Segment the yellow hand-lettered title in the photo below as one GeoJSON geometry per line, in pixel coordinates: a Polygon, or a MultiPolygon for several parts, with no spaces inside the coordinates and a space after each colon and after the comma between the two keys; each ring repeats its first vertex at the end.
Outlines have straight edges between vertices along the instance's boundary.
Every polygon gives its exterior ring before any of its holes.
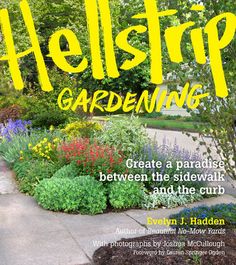
{"type": "MultiPolygon", "coordinates": [[[[120,32],[114,40],[112,32],[112,19],[108,0],[84,0],[90,41],[91,61],[92,74],[94,79],[105,79],[105,74],[111,78],[120,78],[119,69],[127,71],[132,69],[145,61],[148,55],[144,52],[132,46],[129,42],[129,37],[132,32],[139,34],[148,32],[149,40],[150,72],[150,83],[158,86],[150,96],[148,91],[144,91],[136,103],[136,94],[127,93],[124,98],[111,91],[99,90],[94,93],[93,97],[89,99],[87,90],[83,89],[74,102],[72,89],[64,87],[58,98],[59,108],[66,110],[71,109],[75,111],[80,105],[85,112],[93,112],[94,108],[99,108],[103,111],[113,112],[122,107],[125,112],[133,110],[138,111],[143,103],[148,112],[159,111],[167,97],[166,107],[169,108],[173,99],[179,108],[186,104],[190,108],[195,109],[200,103],[200,99],[209,96],[208,92],[204,94],[195,93],[197,89],[201,90],[202,85],[198,84],[191,87],[189,83],[185,85],[180,96],[176,92],[172,92],[167,96],[167,91],[160,91],[159,85],[163,84],[162,46],[160,17],[176,15],[178,11],[174,9],[163,11],[158,11],[158,0],[144,0],[145,13],[133,15],[132,19],[147,19],[147,26],[141,25],[131,26],[120,32]],[[124,61],[122,65],[118,67],[115,52],[115,46],[127,53],[133,55],[133,59],[124,61]],[[103,35],[105,62],[105,68],[102,61],[100,39],[99,18],[101,22],[103,35]],[[101,107],[98,102],[105,98],[109,99],[106,108],[101,107]],[[160,96],[159,101],[155,100],[160,96]]],[[[182,37],[185,31],[191,28],[190,35],[196,62],[203,65],[209,63],[214,81],[216,96],[223,98],[228,96],[228,89],[224,71],[221,52],[233,41],[236,28],[236,17],[233,13],[227,12],[214,17],[208,21],[204,29],[200,28],[194,28],[195,22],[190,21],[176,26],[171,26],[165,30],[165,41],[171,62],[176,63],[184,62],[181,50],[182,37]],[[207,59],[204,44],[204,33],[208,37],[209,62],[207,59]],[[223,19],[225,23],[224,33],[219,38],[218,25],[223,19]]],[[[15,46],[8,9],[0,9],[0,23],[6,48],[6,54],[0,57],[0,61],[7,61],[14,85],[17,90],[23,90],[24,83],[19,65],[19,59],[32,53],[34,55],[38,71],[38,75],[42,90],[48,92],[53,90],[37,35],[31,11],[27,0],[19,2],[22,14],[32,45],[27,50],[17,53],[15,46]]],[[[74,32],[69,29],[61,29],[52,34],[48,44],[50,57],[58,68],[69,73],[81,73],[89,66],[88,59],[83,55],[80,43],[74,32]],[[66,56],[82,56],[81,62],[75,67],[68,62],[66,56]],[[60,40],[63,36],[66,39],[69,47],[67,51],[61,51],[60,40]]],[[[193,5],[192,10],[198,12],[204,11],[204,7],[199,5],[193,5]]]]}

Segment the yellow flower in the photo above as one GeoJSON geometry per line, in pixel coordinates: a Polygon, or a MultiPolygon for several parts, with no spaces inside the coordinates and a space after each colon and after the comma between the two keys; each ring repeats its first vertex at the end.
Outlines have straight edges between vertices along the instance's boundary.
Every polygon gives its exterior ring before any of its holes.
{"type": "Polygon", "coordinates": [[[49,129],[51,131],[55,130],[54,129],[54,126],[52,124],[49,129]]]}

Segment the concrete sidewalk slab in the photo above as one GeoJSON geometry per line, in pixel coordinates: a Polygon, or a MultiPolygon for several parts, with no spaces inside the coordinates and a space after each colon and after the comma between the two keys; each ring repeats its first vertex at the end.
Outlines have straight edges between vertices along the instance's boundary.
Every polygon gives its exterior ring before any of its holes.
{"type": "Polygon", "coordinates": [[[57,232],[64,230],[64,228],[53,212],[46,211],[39,207],[33,198],[22,194],[14,194],[10,195],[0,195],[0,226],[3,234],[20,236],[29,235],[33,233],[37,233],[38,231],[57,232]]]}
{"type": "MultiPolygon", "coordinates": [[[[47,211],[38,206],[32,197],[19,194],[0,195],[0,265],[26,265],[30,264],[39,265],[45,264],[52,265],[74,265],[87,264],[91,263],[91,259],[94,252],[103,242],[108,243],[121,239],[120,235],[115,233],[117,228],[124,229],[138,229],[142,227],[133,219],[123,213],[109,213],[95,216],[66,214],[47,211]]],[[[121,237],[131,237],[128,234],[121,237]]]]}
{"type": "Polygon", "coordinates": [[[6,164],[1,158],[0,161],[0,195],[3,194],[7,194],[18,193],[17,185],[15,180],[13,172],[8,169],[6,164]]]}
{"type": "MultiPolygon", "coordinates": [[[[36,204],[33,198],[19,193],[8,195],[0,195],[0,265],[78,265],[91,264],[94,251],[104,244],[116,241],[124,238],[139,237],[149,233],[146,228],[147,216],[155,218],[168,218],[170,214],[176,213],[185,208],[181,207],[173,209],[159,209],[150,211],[138,210],[130,210],[120,213],[110,213],[93,216],[56,213],[44,210],[36,204]],[[129,233],[116,233],[116,228],[123,229],[142,231],[142,233],[131,234],[129,233]]],[[[228,195],[209,199],[189,205],[189,207],[193,207],[201,205],[212,205],[220,203],[236,203],[236,198],[228,195]]],[[[167,227],[160,226],[158,229],[166,229],[167,227]]]]}
{"type": "Polygon", "coordinates": [[[5,261],[3,264],[0,262],[1,265],[57,265],[70,265],[90,263],[89,259],[86,255],[81,249],[76,242],[67,231],[48,232],[46,228],[45,230],[38,230],[38,232],[28,233],[26,235],[16,236],[1,236],[0,257],[5,256],[5,261]]]}
{"type": "MultiPolygon", "coordinates": [[[[116,232],[118,227],[120,230],[125,229],[132,229],[143,230],[143,227],[134,220],[128,216],[124,213],[108,213],[100,215],[93,216],[83,215],[77,215],[57,214],[57,216],[60,221],[73,236],[78,243],[84,251],[91,258],[95,250],[101,246],[121,239],[121,237],[126,238],[131,238],[130,234],[122,234],[122,236],[116,232]]],[[[146,235],[144,233],[139,235],[146,235]]]]}
{"type": "Polygon", "coordinates": [[[44,210],[38,206],[32,197],[29,197],[19,193],[20,194],[0,195],[0,264],[3,265],[52,265],[70,265],[87,264],[91,261],[80,247],[77,242],[73,237],[61,223],[57,216],[52,212],[44,210]]]}

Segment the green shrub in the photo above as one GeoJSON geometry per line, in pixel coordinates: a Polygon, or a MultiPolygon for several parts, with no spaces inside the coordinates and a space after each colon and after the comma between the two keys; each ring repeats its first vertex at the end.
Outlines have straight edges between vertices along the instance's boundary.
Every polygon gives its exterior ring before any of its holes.
{"type": "Polygon", "coordinates": [[[69,139],[74,138],[78,138],[80,137],[85,138],[89,138],[93,136],[95,134],[93,133],[99,132],[102,130],[102,126],[99,123],[87,121],[75,121],[77,122],[70,123],[62,130],[68,137],[69,139]]]}
{"type": "Polygon", "coordinates": [[[58,211],[63,211],[67,212],[76,211],[83,198],[82,198],[78,192],[78,188],[77,184],[74,180],[66,178],[57,179],[56,177],[52,179],[45,179],[38,184],[36,188],[34,197],[38,203],[40,205],[44,208],[49,210],[58,211]]]}
{"type": "Polygon", "coordinates": [[[53,176],[53,178],[72,178],[70,179],[77,177],[78,177],[78,169],[75,163],[70,163],[72,164],[66,165],[64,166],[57,171],[53,176]]]}
{"type": "Polygon", "coordinates": [[[107,205],[106,202],[107,200],[106,195],[106,191],[101,182],[97,181],[93,177],[89,176],[82,176],[74,180],[77,182],[79,192],[83,199],[80,204],[78,209],[80,213],[85,214],[96,214],[101,213],[105,210],[107,205]]]}
{"type": "Polygon", "coordinates": [[[130,117],[132,118],[113,119],[107,123],[102,134],[98,136],[98,141],[103,144],[105,144],[116,147],[124,153],[124,155],[129,156],[133,154],[142,153],[144,145],[149,141],[148,137],[146,132],[144,128],[140,123],[137,117],[130,117]]]}
{"type": "Polygon", "coordinates": [[[117,182],[114,182],[109,185],[109,201],[112,207],[116,209],[127,208],[135,207],[140,205],[143,193],[140,183],[132,181],[121,181],[117,182]]]}
{"type": "Polygon", "coordinates": [[[182,116],[180,115],[166,115],[165,118],[167,120],[178,120],[182,118],[182,116]]]}
{"type": "MultiPolygon", "coordinates": [[[[212,206],[209,207],[204,205],[192,208],[188,208],[181,211],[177,214],[172,215],[168,218],[171,218],[176,219],[178,224],[179,224],[183,217],[184,219],[187,227],[197,227],[198,225],[195,225],[190,223],[190,218],[196,217],[198,219],[202,219],[202,220],[206,218],[211,219],[209,218],[218,219],[224,219],[225,223],[224,228],[227,227],[235,227],[236,223],[236,204],[230,203],[232,204],[220,204],[212,206]]],[[[213,223],[214,228],[216,227],[215,223],[214,225],[213,223]]],[[[202,225],[199,225],[200,226],[202,227],[202,225]]]]}
{"type": "Polygon", "coordinates": [[[22,94],[22,91],[18,91],[14,89],[9,90],[9,86],[7,89],[6,87],[6,93],[0,94],[0,109],[8,108],[9,107],[15,105],[20,107],[23,111],[24,114],[30,106],[34,105],[35,100],[34,97],[35,96],[30,95],[22,94]]]}
{"type": "Polygon", "coordinates": [[[160,112],[154,112],[150,113],[145,113],[143,116],[147,118],[158,118],[163,116],[164,115],[160,112]]]}
{"type": "Polygon", "coordinates": [[[34,193],[35,188],[40,181],[46,178],[51,178],[56,171],[57,171],[59,166],[56,164],[52,163],[48,161],[40,160],[28,160],[30,161],[19,162],[15,163],[13,169],[16,173],[16,175],[19,185],[20,191],[28,194],[33,195],[34,193]]]}
{"type": "Polygon", "coordinates": [[[57,126],[65,124],[68,118],[66,113],[59,110],[56,106],[49,102],[39,101],[41,102],[36,102],[28,109],[26,114],[23,119],[29,120],[28,119],[32,120],[32,126],[36,128],[50,128],[50,126],[54,126],[57,127],[57,126]]]}
{"type": "Polygon", "coordinates": [[[32,125],[33,127],[48,128],[51,126],[58,126],[65,123],[67,119],[66,115],[55,109],[46,110],[44,109],[43,111],[36,113],[35,114],[32,119],[32,125]]]}
{"type": "Polygon", "coordinates": [[[95,214],[102,213],[106,208],[106,197],[105,190],[101,183],[97,181],[93,178],[89,176],[81,176],[73,179],[67,178],[53,178],[41,181],[38,185],[35,190],[35,198],[38,203],[44,208],[50,210],[56,211],[75,212],[79,212],[85,214],[95,214]]]}

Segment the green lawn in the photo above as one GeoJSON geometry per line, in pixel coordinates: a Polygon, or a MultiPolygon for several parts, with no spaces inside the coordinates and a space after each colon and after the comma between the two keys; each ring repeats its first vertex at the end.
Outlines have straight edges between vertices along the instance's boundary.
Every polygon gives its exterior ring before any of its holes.
{"type": "MultiPolygon", "coordinates": [[[[149,118],[141,117],[140,120],[140,122],[150,128],[164,129],[171,130],[187,131],[192,132],[198,132],[198,131],[195,127],[195,126],[197,123],[198,122],[189,121],[173,120],[169,120],[153,118],[149,118]]],[[[105,116],[101,117],[102,116],[98,117],[94,117],[94,120],[97,120],[108,121],[110,117],[109,116],[105,116]]],[[[122,117],[122,115],[116,115],[118,116],[113,116],[113,118],[121,119],[122,117]]]]}
{"type": "Polygon", "coordinates": [[[152,128],[167,129],[174,130],[193,131],[197,131],[195,127],[193,122],[180,121],[176,120],[161,120],[149,118],[140,118],[141,123],[147,126],[148,127],[152,128]]]}

